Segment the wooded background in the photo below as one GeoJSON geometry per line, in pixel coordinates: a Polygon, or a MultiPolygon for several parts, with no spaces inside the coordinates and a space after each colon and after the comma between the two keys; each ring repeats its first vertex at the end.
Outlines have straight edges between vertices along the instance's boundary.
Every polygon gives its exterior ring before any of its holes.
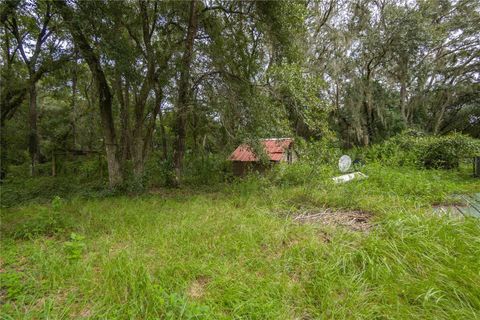
{"type": "Polygon", "coordinates": [[[409,128],[437,136],[456,131],[480,138],[480,2],[476,0],[377,1],[371,0],[345,1],[76,1],[29,1],[7,0],[0,3],[1,37],[1,113],[2,177],[8,176],[9,165],[29,164],[32,176],[37,174],[38,164],[51,161],[56,152],[96,151],[106,157],[110,187],[122,185],[128,172],[140,180],[144,174],[147,161],[152,155],[169,164],[175,185],[180,182],[185,158],[190,155],[227,154],[242,142],[257,138],[290,136],[310,140],[328,139],[345,148],[375,144],[409,128]]]}

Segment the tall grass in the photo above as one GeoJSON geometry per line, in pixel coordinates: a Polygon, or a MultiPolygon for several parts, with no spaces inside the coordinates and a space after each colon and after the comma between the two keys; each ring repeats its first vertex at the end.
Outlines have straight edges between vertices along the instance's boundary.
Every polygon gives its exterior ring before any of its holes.
{"type": "Polygon", "coordinates": [[[301,171],[305,168],[292,167],[277,177],[253,177],[225,185],[223,190],[201,192],[185,189],[133,197],[119,196],[101,199],[73,199],[50,205],[32,204],[2,210],[1,269],[2,303],[0,313],[4,319],[70,318],[115,319],[347,319],[387,318],[392,319],[474,319],[480,317],[480,224],[478,220],[440,217],[431,213],[431,204],[453,202],[452,193],[478,192],[480,184],[465,171],[421,171],[407,168],[395,169],[371,165],[363,168],[369,179],[341,185],[331,184],[329,170],[294,175],[295,179],[288,179],[288,170],[301,171]],[[318,224],[298,224],[283,214],[306,210],[320,210],[324,207],[363,210],[373,213],[373,228],[367,233],[352,232],[345,228],[318,224]],[[54,233],[38,232],[26,237],[17,236],[28,221],[48,219],[54,212],[62,227],[54,233]]]}

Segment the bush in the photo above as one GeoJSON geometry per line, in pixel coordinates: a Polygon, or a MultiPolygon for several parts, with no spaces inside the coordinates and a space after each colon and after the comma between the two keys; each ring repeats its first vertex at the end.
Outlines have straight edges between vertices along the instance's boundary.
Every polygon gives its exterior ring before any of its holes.
{"type": "Polygon", "coordinates": [[[14,238],[21,239],[32,239],[39,236],[53,236],[63,232],[68,226],[66,218],[62,213],[63,204],[60,197],[56,196],[52,201],[51,208],[45,207],[41,207],[35,215],[27,220],[27,221],[16,224],[12,231],[10,233],[14,238]]]}
{"type": "Polygon", "coordinates": [[[313,165],[323,164],[332,165],[336,165],[338,159],[342,154],[339,143],[339,141],[334,138],[330,137],[326,137],[319,140],[308,142],[299,139],[296,141],[297,147],[297,151],[299,155],[301,162],[305,163],[309,163],[313,165]]]}
{"type": "MultiPolygon", "coordinates": [[[[202,156],[189,154],[184,158],[184,166],[182,174],[182,184],[190,186],[195,186],[212,185],[226,181],[231,179],[231,171],[230,164],[224,155],[220,155],[206,154],[202,156]]],[[[163,160],[161,154],[154,153],[147,162],[146,169],[146,178],[149,186],[160,187],[166,187],[174,185],[174,177],[173,164],[171,159],[163,160]]]]}
{"type": "Polygon", "coordinates": [[[227,161],[225,156],[221,154],[219,155],[208,154],[203,156],[192,156],[186,157],[184,163],[183,182],[187,185],[194,186],[209,185],[209,186],[223,182],[230,179],[232,175],[231,164],[227,161]]]}
{"type": "Polygon", "coordinates": [[[165,160],[160,152],[154,151],[149,158],[145,166],[145,175],[148,182],[148,186],[153,187],[159,187],[172,186],[174,181],[174,173],[172,169],[173,168],[173,164],[171,159],[167,159],[165,160]]]}
{"type": "Polygon", "coordinates": [[[47,176],[33,177],[23,178],[10,176],[1,187],[1,196],[0,203],[2,207],[9,207],[28,202],[41,202],[50,201],[53,197],[58,195],[63,198],[69,198],[76,195],[83,196],[95,196],[100,195],[105,192],[106,182],[102,179],[95,179],[83,180],[79,175],[72,175],[70,176],[59,176],[55,177],[47,176]]]}
{"type": "Polygon", "coordinates": [[[480,141],[464,135],[456,133],[447,136],[435,137],[428,137],[422,141],[423,145],[422,159],[424,167],[431,168],[440,168],[449,169],[458,167],[461,159],[470,158],[476,155],[480,155],[480,141]]]}
{"type": "Polygon", "coordinates": [[[85,248],[85,242],[84,244],[85,237],[81,235],[72,232],[70,236],[70,240],[66,242],[65,242],[64,246],[68,259],[71,261],[80,259],[85,248]]]}
{"type": "Polygon", "coordinates": [[[318,173],[312,165],[306,163],[300,162],[295,163],[291,164],[280,163],[282,164],[275,165],[270,175],[270,179],[273,184],[284,186],[295,186],[302,185],[314,179],[318,176],[318,173]]]}
{"type": "Polygon", "coordinates": [[[78,174],[82,180],[86,180],[102,178],[107,178],[108,174],[108,170],[106,160],[103,158],[92,157],[90,158],[86,158],[81,161],[78,165],[78,174]]]}
{"type": "Polygon", "coordinates": [[[371,147],[365,151],[365,157],[371,161],[377,161],[387,165],[414,166],[428,168],[450,169],[458,167],[461,160],[475,156],[480,154],[480,140],[458,133],[455,133],[443,136],[429,136],[413,131],[409,131],[394,137],[380,144],[371,147]]]}

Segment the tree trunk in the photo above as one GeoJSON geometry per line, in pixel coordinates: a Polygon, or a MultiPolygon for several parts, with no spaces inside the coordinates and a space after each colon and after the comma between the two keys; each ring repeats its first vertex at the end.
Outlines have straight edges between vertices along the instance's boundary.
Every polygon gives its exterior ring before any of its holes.
{"type": "Polygon", "coordinates": [[[72,124],[72,128],[73,146],[75,150],[77,146],[77,142],[76,135],[77,137],[76,122],[76,105],[77,83],[77,61],[75,58],[75,63],[72,72],[72,99],[71,103],[72,119],[71,118],[72,124]]]}
{"type": "Polygon", "coordinates": [[[121,75],[117,73],[116,86],[116,93],[120,106],[120,135],[121,157],[121,163],[125,164],[126,161],[131,158],[131,147],[130,130],[129,101],[130,101],[128,80],[125,80],[125,88],[122,83],[121,75]]]}
{"type": "Polygon", "coordinates": [[[120,163],[118,157],[118,149],[112,111],[112,99],[111,92],[99,59],[97,55],[82,32],[80,27],[74,18],[74,14],[65,1],[59,0],[53,2],[60,13],[68,29],[71,34],[76,47],[79,51],[87,63],[92,74],[99,96],[99,105],[103,135],[105,145],[109,177],[109,184],[111,188],[117,187],[123,183],[123,177],[120,163]]]}
{"type": "Polygon", "coordinates": [[[167,141],[165,128],[162,109],[161,108],[161,104],[163,97],[161,90],[157,84],[155,88],[155,93],[156,103],[158,107],[158,112],[160,128],[162,146],[163,156],[164,161],[168,158],[167,141]]]}
{"type": "Polygon", "coordinates": [[[142,137],[139,132],[138,134],[134,134],[133,138],[131,152],[132,150],[133,169],[133,173],[135,178],[140,180],[143,176],[144,170],[144,160],[143,156],[144,152],[144,142],[142,137]]]}
{"type": "Polygon", "coordinates": [[[192,131],[191,129],[192,134],[193,144],[193,150],[196,154],[198,151],[198,141],[197,143],[198,137],[198,115],[194,112],[192,115],[191,119],[191,123],[192,131]]]}
{"type": "Polygon", "coordinates": [[[405,55],[401,55],[398,65],[398,73],[400,88],[400,110],[402,118],[404,122],[405,126],[408,126],[408,116],[406,108],[407,106],[407,88],[408,70],[409,66],[408,59],[405,55]]]}
{"type": "Polygon", "coordinates": [[[131,146],[130,123],[130,88],[128,79],[125,80],[124,104],[124,108],[122,118],[122,134],[124,141],[125,145],[124,155],[121,156],[126,160],[131,158],[131,146]]]}
{"type": "Polygon", "coordinates": [[[450,101],[450,96],[447,92],[447,97],[445,98],[445,102],[442,103],[439,109],[436,113],[433,120],[433,130],[432,130],[434,135],[438,135],[439,133],[440,125],[442,124],[445,111],[450,101]]]}
{"type": "MultiPolygon", "coordinates": [[[[447,107],[451,102],[452,94],[447,89],[442,93],[440,94],[440,98],[438,102],[441,105],[440,108],[437,108],[437,112],[434,113],[433,134],[438,135],[439,134],[440,126],[442,123],[444,119],[444,115],[447,107]]],[[[455,80],[455,77],[452,77],[448,83],[448,86],[452,86],[455,80]]]]}
{"type": "Polygon", "coordinates": [[[39,158],[38,138],[37,127],[37,100],[36,83],[31,81],[29,88],[29,127],[30,125],[29,132],[29,152],[31,160],[31,171],[30,169],[31,176],[36,176],[36,166],[38,162],[39,158]]]}
{"type": "Polygon", "coordinates": [[[400,86],[400,100],[401,114],[404,122],[407,127],[408,124],[408,118],[406,110],[406,84],[404,80],[402,79],[400,86]]]}
{"type": "Polygon", "coordinates": [[[371,87],[370,81],[368,78],[366,85],[364,89],[364,107],[366,126],[366,130],[364,130],[363,145],[367,146],[370,144],[374,135],[374,124],[373,105],[371,87]]]}
{"type": "Polygon", "coordinates": [[[5,126],[3,122],[1,122],[0,125],[0,183],[6,178],[7,174],[7,158],[8,160],[7,153],[7,143],[6,139],[5,126]]]}
{"type": "Polygon", "coordinates": [[[116,142],[116,138],[112,112],[112,101],[110,91],[103,73],[102,71],[102,75],[97,78],[97,84],[99,95],[99,106],[100,110],[102,127],[105,145],[109,177],[109,184],[111,188],[117,187],[123,183],[123,177],[121,167],[118,158],[118,146],[116,142]]]}
{"type": "Polygon", "coordinates": [[[150,144],[156,117],[159,106],[155,105],[151,113],[144,114],[150,93],[155,83],[156,57],[154,49],[151,43],[152,34],[155,27],[155,22],[151,27],[149,21],[148,8],[148,2],[143,0],[139,2],[142,24],[142,31],[143,42],[145,47],[147,72],[139,92],[140,93],[135,95],[134,116],[135,121],[132,136],[132,143],[130,147],[133,163],[133,173],[136,180],[141,181],[143,178],[146,159],[150,148],[150,144]]]}
{"type": "Polygon", "coordinates": [[[162,91],[159,87],[155,87],[155,104],[148,122],[147,123],[141,122],[142,127],[139,127],[139,130],[134,133],[134,142],[132,148],[133,152],[132,153],[134,165],[134,174],[137,180],[143,178],[145,167],[146,158],[147,159],[152,148],[152,141],[153,135],[155,128],[156,120],[157,116],[161,113],[161,104],[163,99],[163,95],[162,91]]]}
{"type": "Polygon", "coordinates": [[[162,110],[160,108],[159,115],[160,125],[161,139],[162,143],[163,159],[166,160],[168,159],[168,149],[167,140],[164,122],[162,110]]]}
{"type": "Polygon", "coordinates": [[[176,117],[174,127],[176,136],[175,138],[173,160],[175,175],[175,184],[180,184],[181,173],[183,166],[183,161],[185,150],[186,127],[187,109],[190,97],[190,90],[189,86],[190,78],[190,71],[193,54],[193,48],[194,40],[197,30],[197,23],[196,0],[192,0],[190,3],[190,11],[188,27],[185,43],[185,49],[183,54],[182,61],[179,84],[179,93],[176,108],[176,117]]]}
{"type": "Polygon", "coordinates": [[[339,101],[340,101],[339,96],[340,92],[339,91],[339,87],[338,80],[335,80],[335,110],[338,111],[340,106],[339,101]]]}

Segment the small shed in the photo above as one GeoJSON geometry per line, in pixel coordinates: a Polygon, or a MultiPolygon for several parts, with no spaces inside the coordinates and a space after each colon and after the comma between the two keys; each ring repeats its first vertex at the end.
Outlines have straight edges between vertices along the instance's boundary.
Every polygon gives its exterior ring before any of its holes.
{"type": "Polygon", "coordinates": [[[252,147],[247,144],[243,144],[237,147],[234,152],[230,155],[229,160],[232,161],[233,174],[237,176],[242,176],[251,171],[255,171],[262,172],[269,168],[272,164],[283,162],[291,164],[298,159],[297,153],[294,149],[294,142],[292,138],[272,138],[261,140],[261,144],[264,148],[266,154],[270,160],[268,165],[261,163],[259,157],[254,152],[252,147]]]}

